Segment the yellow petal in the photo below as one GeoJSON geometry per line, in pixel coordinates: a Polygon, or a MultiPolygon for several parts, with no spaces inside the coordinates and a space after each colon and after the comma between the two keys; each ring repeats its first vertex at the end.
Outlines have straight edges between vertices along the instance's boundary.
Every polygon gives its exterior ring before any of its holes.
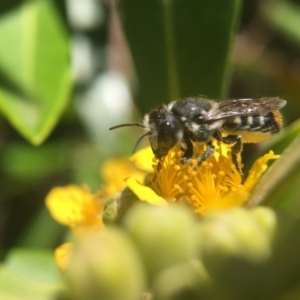
{"type": "Polygon", "coordinates": [[[134,179],[129,177],[126,181],[127,185],[138,198],[142,201],[144,201],[154,205],[163,206],[167,206],[167,203],[165,199],[159,196],[150,188],[139,183],[134,179]]]}
{"type": "Polygon", "coordinates": [[[150,146],[140,150],[130,157],[130,160],[140,169],[147,172],[153,172],[153,163],[154,155],[150,146]]]}
{"type": "Polygon", "coordinates": [[[267,164],[269,160],[279,159],[280,155],[275,155],[273,151],[270,150],[269,152],[256,160],[249,172],[249,174],[246,180],[245,179],[244,188],[246,190],[251,191],[252,189],[256,184],[264,172],[267,170],[268,166],[267,164]]]}
{"type": "Polygon", "coordinates": [[[71,243],[64,243],[55,249],[55,254],[54,252],[55,260],[56,264],[61,272],[64,273],[68,265],[69,261],[73,248],[74,245],[71,243]]]}
{"type": "Polygon", "coordinates": [[[108,160],[102,165],[100,172],[104,183],[102,189],[103,195],[108,196],[121,191],[126,185],[124,179],[129,176],[132,177],[141,182],[142,182],[146,173],[135,167],[133,163],[128,160],[128,158],[124,158],[120,157],[121,158],[116,158],[108,160]]]}
{"type": "Polygon", "coordinates": [[[206,214],[217,211],[224,211],[230,209],[234,207],[242,206],[245,203],[249,196],[249,192],[247,192],[243,190],[239,191],[232,192],[215,200],[207,202],[200,210],[201,215],[206,215],[206,214]]]}
{"type": "Polygon", "coordinates": [[[51,190],[48,194],[46,198],[46,205],[51,214],[54,219],[62,224],[70,226],[74,226],[74,224],[79,224],[89,222],[90,219],[94,218],[94,216],[97,212],[94,196],[90,194],[89,190],[86,186],[81,187],[73,185],[62,187],[56,187],[51,190]]]}

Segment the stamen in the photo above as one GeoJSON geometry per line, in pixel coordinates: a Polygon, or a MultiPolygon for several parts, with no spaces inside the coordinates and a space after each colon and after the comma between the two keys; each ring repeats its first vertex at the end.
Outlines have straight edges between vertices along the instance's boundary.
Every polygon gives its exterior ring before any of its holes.
{"type": "MultiPolygon", "coordinates": [[[[168,201],[181,201],[194,208],[195,212],[201,214],[206,213],[209,209],[209,203],[212,201],[217,201],[229,193],[245,189],[245,185],[241,185],[241,176],[232,160],[230,146],[224,144],[220,143],[213,143],[216,149],[214,154],[209,157],[198,166],[197,158],[205,151],[205,145],[197,145],[194,149],[194,157],[189,162],[182,164],[181,159],[184,153],[178,148],[174,148],[164,157],[159,161],[154,159],[156,177],[153,182],[153,187],[161,196],[171,200],[168,201]]],[[[267,168],[266,161],[269,159],[265,159],[264,163],[259,163],[255,170],[254,174],[258,173],[260,174],[267,168]]],[[[249,187],[253,177],[258,177],[250,174],[250,178],[248,175],[249,187]]],[[[233,197],[232,204],[234,206],[237,200],[233,197]]]]}
{"type": "Polygon", "coordinates": [[[225,191],[223,192],[229,192],[229,189],[226,185],[223,190],[225,191]]]}
{"type": "Polygon", "coordinates": [[[202,162],[201,166],[202,165],[204,167],[208,167],[208,163],[209,162],[206,161],[202,162]]]}
{"type": "Polygon", "coordinates": [[[218,172],[218,176],[220,177],[224,177],[225,176],[225,172],[221,170],[221,171],[218,172]]]}

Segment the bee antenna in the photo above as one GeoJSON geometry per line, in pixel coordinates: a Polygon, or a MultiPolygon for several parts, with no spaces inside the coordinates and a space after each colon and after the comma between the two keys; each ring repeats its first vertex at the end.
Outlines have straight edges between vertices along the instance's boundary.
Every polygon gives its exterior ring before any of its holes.
{"type": "Polygon", "coordinates": [[[141,123],[126,123],[118,125],[117,125],[109,128],[109,130],[117,129],[117,128],[129,126],[136,126],[140,127],[145,128],[145,125],[141,123]]]}
{"type": "Polygon", "coordinates": [[[134,147],[132,151],[132,154],[134,154],[138,146],[143,138],[149,134],[149,132],[145,132],[147,133],[142,134],[138,139],[136,142],[134,147]]]}

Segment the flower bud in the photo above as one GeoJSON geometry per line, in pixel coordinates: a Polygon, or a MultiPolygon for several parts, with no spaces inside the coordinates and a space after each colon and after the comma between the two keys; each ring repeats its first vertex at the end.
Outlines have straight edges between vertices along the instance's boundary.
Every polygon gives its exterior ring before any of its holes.
{"type": "Polygon", "coordinates": [[[139,257],[135,249],[123,232],[114,229],[108,232],[86,236],[75,245],[65,276],[70,285],[76,299],[82,299],[128,300],[141,299],[145,284],[145,274],[139,257]]]}
{"type": "Polygon", "coordinates": [[[178,299],[202,299],[201,294],[205,289],[205,287],[210,286],[211,284],[209,277],[202,263],[197,259],[195,259],[188,262],[173,265],[163,270],[156,275],[154,279],[153,286],[153,290],[154,298],[159,300],[178,299]]]}
{"type": "Polygon", "coordinates": [[[275,215],[267,209],[258,208],[258,210],[254,209],[251,211],[241,208],[229,211],[207,215],[198,226],[199,234],[199,238],[202,242],[200,246],[204,261],[207,266],[216,270],[222,267],[223,263],[229,259],[235,257],[242,258],[255,263],[265,260],[270,256],[272,243],[276,222],[275,215]]]}
{"type": "Polygon", "coordinates": [[[135,206],[125,219],[125,226],[129,231],[139,249],[151,276],[160,270],[174,264],[187,261],[196,256],[196,244],[194,228],[195,224],[194,216],[187,208],[182,206],[172,205],[165,207],[152,206],[144,204],[140,204],[135,206]]]}
{"type": "Polygon", "coordinates": [[[266,233],[271,238],[274,236],[277,223],[276,215],[274,211],[274,210],[271,209],[266,207],[258,206],[251,210],[250,211],[258,226],[261,226],[262,231],[266,233]]]}

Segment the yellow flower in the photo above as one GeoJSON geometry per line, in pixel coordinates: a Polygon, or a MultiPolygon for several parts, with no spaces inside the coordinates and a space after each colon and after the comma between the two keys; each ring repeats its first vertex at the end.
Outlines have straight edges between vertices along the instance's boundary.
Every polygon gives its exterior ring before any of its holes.
{"type": "MultiPolygon", "coordinates": [[[[99,230],[103,230],[104,226],[102,221],[103,207],[104,209],[103,201],[96,196],[90,193],[89,189],[85,186],[80,187],[73,185],[62,187],[55,187],[49,192],[46,198],[46,205],[53,218],[58,222],[69,227],[76,236],[82,236],[92,231],[99,230]]],[[[72,243],[65,243],[57,248],[55,251],[55,261],[61,271],[65,271],[72,251],[73,245],[72,243]]]]}
{"type": "Polygon", "coordinates": [[[49,192],[46,198],[46,205],[52,216],[59,223],[69,226],[75,235],[80,235],[91,230],[99,229],[103,227],[102,219],[103,209],[103,201],[96,196],[90,193],[89,189],[85,186],[80,187],[73,185],[62,187],[55,187],[49,192]]]}
{"type": "Polygon", "coordinates": [[[151,183],[147,186],[143,186],[132,179],[127,179],[128,186],[136,195],[140,199],[155,204],[164,205],[161,199],[165,199],[170,202],[182,202],[187,204],[198,214],[202,215],[211,211],[222,210],[237,206],[243,205],[247,200],[251,191],[261,176],[267,168],[267,162],[272,159],[276,159],[280,157],[271,151],[258,159],[249,172],[250,173],[243,184],[243,179],[233,163],[231,153],[231,146],[216,141],[214,154],[198,166],[197,163],[197,158],[205,149],[206,145],[195,145],[195,157],[189,163],[181,163],[180,159],[183,153],[179,148],[174,148],[163,158],[159,161],[152,156],[151,162],[149,164],[149,149],[135,154],[134,161],[138,161],[140,167],[142,162],[147,160],[146,165],[153,164],[153,175],[151,183]]]}
{"type": "MultiPolygon", "coordinates": [[[[101,172],[104,183],[102,189],[96,194],[91,194],[87,186],[81,186],[70,185],[62,187],[56,187],[51,190],[46,197],[46,205],[53,218],[58,222],[69,227],[76,236],[83,236],[95,231],[103,230],[104,226],[102,220],[104,205],[104,199],[114,193],[121,191],[126,184],[124,178],[129,175],[142,182],[146,172],[137,169],[128,159],[122,158],[108,160],[102,167],[101,172]]],[[[71,252],[73,247],[73,243],[66,243],[58,247],[55,251],[55,260],[59,268],[62,272],[66,270],[71,252]]]]}
{"type": "MultiPolygon", "coordinates": [[[[199,215],[204,215],[211,211],[221,210],[245,204],[251,191],[267,167],[267,161],[278,158],[272,151],[257,160],[250,171],[248,176],[244,182],[232,161],[231,150],[230,146],[216,141],[214,153],[198,167],[197,158],[205,149],[205,145],[195,145],[195,157],[189,163],[181,163],[182,152],[177,146],[171,150],[166,157],[160,160],[156,159],[149,147],[142,150],[131,157],[131,161],[121,158],[108,161],[102,166],[103,188],[96,194],[91,194],[86,186],[81,187],[73,185],[53,188],[46,197],[46,204],[53,218],[57,221],[69,227],[76,236],[84,236],[92,232],[104,229],[102,218],[104,206],[103,199],[112,194],[121,191],[126,184],[140,200],[156,205],[165,206],[170,202],[181,202],[187,204],[199,215]],[[136,163],[138,169],[131,164],[136,163]]],[[[57,248],[55,252],[55,260],[61,271],[66,269],[73,246],[70,242],[57,248]]]]}

